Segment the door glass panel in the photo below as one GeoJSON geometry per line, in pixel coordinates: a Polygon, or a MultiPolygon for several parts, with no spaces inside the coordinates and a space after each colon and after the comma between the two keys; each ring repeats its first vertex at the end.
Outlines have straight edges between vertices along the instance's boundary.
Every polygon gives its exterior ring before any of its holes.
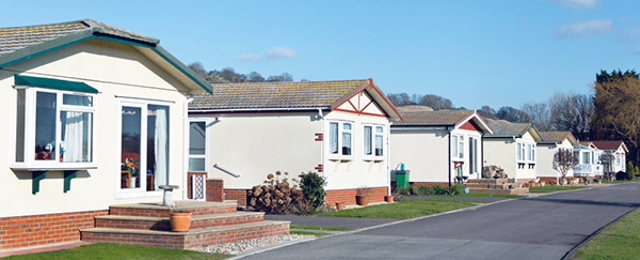
{"type": "Polygon", "coordinates": [[[122,167],[121,188],[140,188],[140,174],[141,136],[141,108],[135,107],[122,107],[122,125],[121,148],[122,146],[121,163],[122,167]]]}
{"type": "Polygon", "coordinates": [[[169,106],[152,105],[148,105],[147,126],[147,170],[146,174],[147,182],[147,191],[152,191],[159,190],[159,186],[168,184],[169,152],[169,106]]]}

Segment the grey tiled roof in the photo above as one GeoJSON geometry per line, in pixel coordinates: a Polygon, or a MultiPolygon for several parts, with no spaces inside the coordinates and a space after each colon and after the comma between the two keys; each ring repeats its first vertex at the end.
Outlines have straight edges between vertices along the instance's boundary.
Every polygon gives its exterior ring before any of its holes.
{"type": "Polygon", "coordinates": [[[438,111],[406,111],[401,113],[403,120],[394,122],[394,125],[415,125],[432,126],[455,125],[462,120],[474,114],[474,110],[440,110],[438,111]]]}
{"type": "Polygon", "coordinates": [[[489,124],[489,127],[493,130],[492,134],[485,135],[485,137],[501,137],[514,136],[518,137],[523,135],[533,125],[530,123],[504,123],[502,124],[489,124]]]}
{"type": "Polygon", "coordinates": [[[196,95],[190,105],[189,110],[241,109],[270,108],[302,108],[329,107],[336,102],[363,84],[367,84],[367,79],[360,80],[322,81],[288,82],[235,83],[212,84],[212,93],[196,95]]]}
{"type": "Polygon", "coordinates": [[[103,34],[150,44],[154,45],[159,43],[159,40],[154,38],[126,30],[89,19],[61,23],[29,26],[0,28],[0,56],[22,49],[32,46],[44,43],[67,36],[79,33],[92,31],[98,35],[103,34]]]}
{"type": "Polygon", "coordinates": [[[540,132],[540,134],[545,143],[559,143],[561,142],[571,134],[570,132],[562,131],[563,132],[557,131],[552,131],[550,132],[540,132]]]}

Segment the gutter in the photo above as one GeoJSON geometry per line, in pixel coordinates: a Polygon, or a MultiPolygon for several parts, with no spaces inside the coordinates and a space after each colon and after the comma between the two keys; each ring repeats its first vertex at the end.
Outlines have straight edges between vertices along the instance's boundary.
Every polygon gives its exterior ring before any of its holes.
{"type": "Polygon", "coordinates": [[[448,179],[449,187],[451,187],[452,186],[451,181],[451,173],[452,175],[451,168],[451,162],[452,164],[451,155],[451,129],[447,127],[446,129],[448,133],[448,172],[448,179]]]}
{"type": "Polygon", "coordinates": [[[325,160],[324,148],[325,144],[324,140],[325,136],[324,129],[325,120],[324,116],[322,112],[322,108],[317,108],[319,117],[321,118],[321,130],[323,141],[322,141],[320,149],[321,153],[322,173],[321,176],[326,179],[325,174],[325,167],[324,167],[326,163],[325,160]]]}
{"type": "MultiPolygon", "coordinates": [[[[311,107],[307,108],[250,108],[228,109],[212,109],[198,110],[192,109],[188,112],[194,114],[217,113],[223,113],[246,112],[280,112],[303,111],[313,111],[317,110],[319,111],[326,110],[330,110],[330,107],[311,107]]],[[[321,118],[324,119],[324,118],[321,114],[321,118]]]]}

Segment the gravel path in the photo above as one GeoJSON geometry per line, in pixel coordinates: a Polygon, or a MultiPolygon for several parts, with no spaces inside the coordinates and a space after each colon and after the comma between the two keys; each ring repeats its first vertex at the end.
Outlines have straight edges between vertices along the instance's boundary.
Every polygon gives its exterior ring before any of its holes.
{"type": "Polygon", "coordinates": [[[191,248],[189,250],[201,252],[215,253],[230,254],[235,255],[243,252],[249,250],[256,249],[262,247],[268,246],[291,241],[311,237],[315,237],[311,235],[303,235],[289,234],[287,235],[283,235],[254,239],[244,240],[236,242],[231,243],[191,248]]]}

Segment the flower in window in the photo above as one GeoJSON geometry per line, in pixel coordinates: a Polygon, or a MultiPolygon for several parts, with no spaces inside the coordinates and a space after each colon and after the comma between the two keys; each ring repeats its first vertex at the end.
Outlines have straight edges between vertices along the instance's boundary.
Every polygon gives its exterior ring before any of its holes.
{"type": "Polygon", "coordinates": [[[139,161],[137,162],[134,157],[130,157],[125,159],[125,163],[123,163],[123,166],[126,167],[127,170],[130,171],[132,177],[137,177],[139,172],[139,161]]]}

